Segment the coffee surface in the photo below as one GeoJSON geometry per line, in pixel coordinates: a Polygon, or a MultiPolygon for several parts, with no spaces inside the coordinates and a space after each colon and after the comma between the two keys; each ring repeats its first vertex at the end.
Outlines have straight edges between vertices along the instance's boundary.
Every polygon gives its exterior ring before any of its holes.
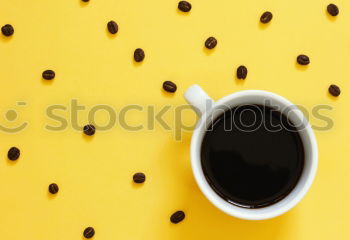
{"type": "Polygon", "coordinates": [[[298,132],[292,123],[288,121],[287,117],[280,112],[271,108],[258,105],[244,105],[232,109],[226,112],[216,119],[208,129],[203,140],[201,150],[201,162],[203,170],[207,180],[214,190],[219,195],[227,201],[238,206],[249,208],[258,208],[270,205],[282,199],[291,192],[296,185],[302,173],[304,165],[304,151],[302,142],[298,132]]]}

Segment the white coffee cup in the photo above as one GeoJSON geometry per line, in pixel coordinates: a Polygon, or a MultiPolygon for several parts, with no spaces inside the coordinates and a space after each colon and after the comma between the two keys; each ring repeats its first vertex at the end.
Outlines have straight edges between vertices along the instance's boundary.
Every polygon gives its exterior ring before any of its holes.
{"type": "Polygon", "coordinates": [[[258,90],[246,90],[237,92],[222,98],[215,102],[197,85],[193,85],[185,92],[184,96],[188,103],[192,105],[199,117],[197,125],[192,137],[190,154],[193,173],[199,187],[205,196],[218,208],[229,215],[248,220],[260,220],[272,218],[280,215],[286,212],[295,206],[305,195],[309,189],[314,179],[316,173],[318,162],[318,150],[316,140],[310,124],[302,112],[293,104],[285,98],[270,92],[258,90]],[[305,159],[303,171],[297,184],[289,194],[281,200],[271,205],[260,208],[245,208],[234,205],[226,201],[217,194],[212,188],[206,179],[201,164],[201,145],[207,129],[210,125],[213,119],[215,119],[223,113],[223,107],[228,108],[248,104],[256,104],[268,106],[283,111],[283,109],[294,109],[288,112],[287,118],[296,125],[304,147],[305,159]]]}

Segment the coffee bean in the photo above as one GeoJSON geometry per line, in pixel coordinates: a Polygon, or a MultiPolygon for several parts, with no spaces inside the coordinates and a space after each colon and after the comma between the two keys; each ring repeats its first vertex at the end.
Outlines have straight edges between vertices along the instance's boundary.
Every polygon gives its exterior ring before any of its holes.
{"type": "Polygon", "coordinates": [[[116,22],[114,21],[109,21],[107,25],[108,31],[112,34],[116,34],[118,31],[118,26],[116,22]]]}
{"type": "Polygon", "coordinates": [[[271,12],[267,11],[263,13],[260,18],[260,22],[264,24],[268,23],[272,20],[273,16],[271,12]]]}
{"type": "Polygon", "coordinates": [[[55,72],[52,70],[45,70],[42,74],[43,79],[47,80],[51,80],[55,78],[55,72]]]}
{"type": "Polygon", "coordinates": [[[140,48],[137,48],[134,52],[134,58],[136,62],[140,62],[144,60],[145,56],[145,55],[144,51],[140,48]]]}
{"type": "Polygon", "coordinates": [[[329,4],[327,7],[327,9],[328,13],[332,16],[337,16],[339,14],[339,10],[337,6],[334,4],[329,4]]]}
{"type": "Polygon", "coordinates": [[[329,90],[328,88],[330,94],[333,96],[337,97],[339,96],[341,92],[340,88],[336,85],[332,84],[331,86],[330,84],[329,90]]]}
{"type": "Polygon", "coordinates": [[[95,134],[95,127],[93,125],[89,124],[87,125],[85,125],[83,129],[84,133],[89,136],[91,136],[95,134]]]}
{"type": "Polygon", "coordinates": [[[305,55],[299,55],[297,58],[297,62],[301,65],[308,65],[310,62],[309,57],[305,55]]]}
{"type": "Polygon", "coordinates": [[[183,12],[188,12],[190,11],[192,7],[190,3],[186,1],[180,1],[178,4],[178,9],[182,11],[183,12]]]}
{"type": "Polygon", "coordinates": [[[205,42],[205,46],[206,48],[211,49],[215,48],[217,44],[217,42],[216,38],[212,37],[209,37],[205,42]]]}
{"type": "Polygon", "coordinates": [[[89,2],[89,0],[81,0],[84,2],[89,2]]]}
{"type": "Polygon", "coordinates": [[[95,234],[95,231],[93,227],[88,227],[84,230],[83,235],[84,237],[88,239],[92,238],[95,234]]]}
{"type": "Polygon", "coordinates": [[[183,221],[185,217],[185,213],[182,211],[177,211],[171,215],[170,220],[172,223],[176,224],[182,221],[182,219],[183,221]]]}
{"type": "Polygon", "coordinates": [[[20,155],[20,150],[16,147],[11,147],[8,152],[8,159],[14,161],[18,159],[20,155]]]}
{"type": "Polygon", "coordinates": [[[7,24],[3,26],[2,26],[1,30],[3,35],[8,37],[12,35],[13,35],[14,31],[14,29],[12,25],[8,24],[7,24]]]}
{"type": "Polygon", "coordinates": [[[163,84],[163,89],[168,92],[174,93],[177,89],[177,88],[176,84],[170,81],[165,81],[163,84]]]}
{"type": "Polygon", "coordinates": [[[237,78],[240,79],[244,79],[242,80],[246,79],[248,72],[247,68],[244,66],[242,65],[238,67],[237,70],[237,78]]]}
{"type": "Polygon", "coordinates": [[[55,183],[53,183],[49,185],[48,189],[51,194],[55,194],[58,193],[59,189],[58,185],[55,183]]]}
{"type": "Polygon", "coordinates": [[[144,173],[138,172],[140,173],[135,173],[133,176],[133,180],[134,182],[139,184],[140,183],[146,182],[145,181],[146,177],[144,173]]]}

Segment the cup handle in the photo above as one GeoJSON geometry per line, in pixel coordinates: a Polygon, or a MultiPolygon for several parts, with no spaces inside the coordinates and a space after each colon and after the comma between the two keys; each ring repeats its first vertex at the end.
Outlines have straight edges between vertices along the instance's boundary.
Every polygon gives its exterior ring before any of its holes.
{"type": "Polygon", "coordinates": [[[194,110],[197,114],[200,117],[205,114],[205,112],[211,109],[214,103],[213,99],[209,97],[203,89],[198,85],[193,85],[187,89],[184,95],[184,97],[188,103],[192,106],[194,110]]]}

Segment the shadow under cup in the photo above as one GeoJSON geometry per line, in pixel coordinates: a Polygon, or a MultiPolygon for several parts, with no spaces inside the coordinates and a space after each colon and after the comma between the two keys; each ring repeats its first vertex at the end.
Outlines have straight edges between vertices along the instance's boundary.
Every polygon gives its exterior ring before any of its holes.
{"type": "MultiPolygon", "coordinates": [[[[317,147],[314,135],[308,121],[300,110],[294,105],[283,97],[269,92],[254,90],[247,90],[230,95],[214,103],[213,107],[202,116],[193,137],[191,149],[192,166],[196,180],[202,191],[213,204],[230,215],[245,219],[250,219],[254,220],[271,218],[286,212],[298,203],[306,193],[311,185],[317,168],[317,147]],[[259,149],[256,142],[252,142],[250,156],[260,154],[254,150],[265,150],[265,153],[271,151],[275,152],[281,150],[279,155],[275,153],[275,159],[257,158],[252,160],[260,167],[251,169],[251,165],[245,163],[245,158],[240,151],[244,144],[249,143],[249,137],[259,137],[264,140],[264,132],[256,133],[241,133],[239,137],[233,136],[231,131],[218,133],[216,124],[222,120],[224,113],[231,112],[239,106],[263,106],[267,109],[271,109],[290,123],[289,127],[296,130],[279,143],[278,139],[285,134],[270,139],[272,143],[262,142],[263,147],[259,149]],[[281,161],[288,164],[292,154],[301,161],[295,163],[291,168],[297,171],[290,176],[287,172],[282,176],[271,176],[277,160],[276,156],[285,156],[281,161]],[[277,185],[283,182],[283,177],[293,180],[286,188],[282,188],[280,194],[266,193],[266,190],[274,189],[263,184],[277,185]],[[239,146],[234,151],[222,154],[223,145],[230,145],[227,141],[232,137],[239,146]],[[293,146],[283,145],[287,138],[294,138],[296,152],[288,152],[293,150],[293,146]],[[263,201],[249,201],[249,189],[252,199],[257,196],[272,195],[263,201]],[[228,162],[227,157],[238,160],[233,164],[228,162]],[[283,149],[273,149],[273,145],[277,145],[283,149]],[[270,149],[264,148],[270,144],[270,149]],[[244,143],[237,142],[241,139],[244,143]],[[212,146],[211,150],[205,151],[212,146]],[[230,173],[231,169],[236,170],[230,173]],[[288,151],[283,154],[283,150],[288,151]],[[255,181],[256,186],[252,185],[255,181]]],[[[249,145],[244,151],[249,151],[249,145]]],[[[281,167],[278,162],[276,168],[281,167]]]]}

